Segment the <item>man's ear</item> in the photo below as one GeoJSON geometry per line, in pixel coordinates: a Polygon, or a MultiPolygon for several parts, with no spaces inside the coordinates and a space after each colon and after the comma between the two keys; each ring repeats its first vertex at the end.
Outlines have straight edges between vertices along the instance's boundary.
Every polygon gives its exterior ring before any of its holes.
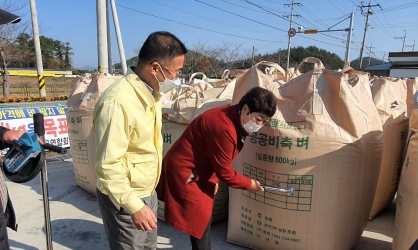
{"type": "Polygon", "coordinates": [[[158,62],[152,62],[151,64],[150,62],[149,70],[151,74],[151,75],[156,76],[158,71],[159,71],[159,66],[158,62]]]}

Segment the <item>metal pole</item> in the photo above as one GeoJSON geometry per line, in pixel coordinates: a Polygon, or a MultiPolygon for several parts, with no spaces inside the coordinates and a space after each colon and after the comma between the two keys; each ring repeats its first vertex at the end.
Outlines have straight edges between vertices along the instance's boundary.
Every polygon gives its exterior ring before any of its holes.
{"type": "MultiPolygon", "coordinates": [[[[289,36],[288,39],[288,46],[287,63],[287,68],[285,69],[289,69],[290,55],[291,40],[291,36],[289,36]]],[[[294,0],[292,0],[291,8],[290,23],[290,30],[292,27],[293,18],[294,0]]]]}
{"type": "MultiPolygon", "coordinates": [[[[47,246],[47,250],[53,250],[52,241],[51,229],[50,210],[49,203],[48,186],[47,171],[46,164],[46,160],[44,160],[41,170],[41,181],[43,200],[44,209],[45,225],[45,230],[47,246]]],[[[34,131],[40,138],[45,144],[45,137],[44,139],[45,132],[44,121],[44,117],[42,113],[36,113],[33,115],[34,127],[34,131]]],[[[45,151],[43,147],[42,148],[41,154],[45,155],[45,151]]]]}
{"type": "Polygon", "coordinates": [[[351,13],[351,18],[349,30],[347,42],[347,46],[346,51],[345,62],[348,62],[349,58],[349,54],[351,45],[352,34],[353,28],[352,30],[354,19],[354,12],[351,13]]]}
{"type": "Polygon", "coordinates": [[[107,32],[106,9],[106,0],[96,0],[97,16],[97,30],[98,52],[98,72],[101,73],[108,73],[108,54],[107,47],[108,49],[107,38],[107,32]]]}
{"type": "Polygon", "coordinates": [[[125,75],[127,71],[127,66],[126,61],[123,44],[121,35],[117,12],[115,4],[115,0],[110,0],[112,11],[115,29],[116,35],[119,51],[120,58],[122,67],[123,75],[125,75]]]}
{"type": "Polygon", "coordinates": [[[415,40],[413,39],[414,44],[413,42],[413,45],[412,50],[414,53],[415,40]]]}
{"type": "Polygon", "coordinates": [[[38,80],[39,95],[42,96],[46,96],[46,88],[43,71],[43,67],[41,50],[40,43],[38,26],[37,15],[35,0],[30,0],[30,4],[32,23],[33,32],[35,49],[36,62],[37,66],[38,80]]]}
{"type": "Polygon", "coordinates": [[[403,30],[404,32],[403,43],[402,52],[404,52],[405,43],[406,39],[406,32],[407,31],[403,30]]]}

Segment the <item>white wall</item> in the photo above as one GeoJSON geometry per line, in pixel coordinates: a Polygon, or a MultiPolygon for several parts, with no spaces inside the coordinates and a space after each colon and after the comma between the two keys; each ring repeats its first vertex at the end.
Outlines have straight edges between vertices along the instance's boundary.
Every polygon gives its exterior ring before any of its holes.
{"type": "Polygon", "coordinates": [[[418,69],[390,69],[390,71],[389,76],[395,78],[413,78],[418,77],[418,69]]]}

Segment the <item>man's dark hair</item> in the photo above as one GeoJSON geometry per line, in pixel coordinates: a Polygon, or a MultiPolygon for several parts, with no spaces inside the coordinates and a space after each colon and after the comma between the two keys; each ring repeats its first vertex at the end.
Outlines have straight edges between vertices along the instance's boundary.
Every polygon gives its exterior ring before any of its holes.
{"type": "Polygon", "coordinates": [[[178,56],[187,54],[187,50],[185,46],[177,37],[170,33],[165,31],[156,31],[158,32],[151,33],[146,40],[140,50],[138,58],[139,59],[138,63],[144,64],[149,63],[156,61],[160,62],[170,60],[178,56]]]}
{"type": "Polygon", "coordinates": [[[273,93],[266,89],[259,87],[254,87],[244,95],[239,102],[240,109],[241,111],[243,107],[246,103],[248,105],[250,112],[256,112],[261,113],[270,117],[274,115],[276,111],[276,99],[273,93]]]}

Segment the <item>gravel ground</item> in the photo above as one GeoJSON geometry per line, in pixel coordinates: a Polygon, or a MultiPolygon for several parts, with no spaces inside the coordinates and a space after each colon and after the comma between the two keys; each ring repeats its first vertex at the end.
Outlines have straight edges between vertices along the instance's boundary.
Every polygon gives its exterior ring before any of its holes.
{"type": "Polygon", "coordinates": [[[71,153],[66,153],[68,154],[58,154],[47,156],[46,160],[48,163],[53,162],[57,162],[67,160],[72,158],[72,157],[71,153]]]}

